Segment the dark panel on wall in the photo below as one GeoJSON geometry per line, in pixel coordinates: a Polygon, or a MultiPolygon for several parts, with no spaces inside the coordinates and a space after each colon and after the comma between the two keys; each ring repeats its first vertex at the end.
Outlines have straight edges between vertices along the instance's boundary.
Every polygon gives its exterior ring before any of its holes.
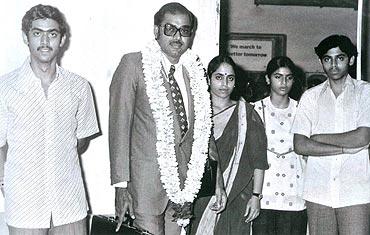
{"type": "Polygon", "coordinates": [[[356,0],[255,0],[255,4],[258,5],[284,5],[303,6],[307,6],[328,7],[333,7],[348,8],[352,8],[357,9],[358,5],[358,1],[356,0]]]}
{"type": "Polygon", "coordinates": [[[363,11],[362,24],[363,22],[362,29],[362,54],[361,59],[362,59],[361,63],[362,75],[362,80],[365,80],[370,82],[370,34],[370,4],[368,0],[364,0],[366,1],[363,1],[363,11]]]}

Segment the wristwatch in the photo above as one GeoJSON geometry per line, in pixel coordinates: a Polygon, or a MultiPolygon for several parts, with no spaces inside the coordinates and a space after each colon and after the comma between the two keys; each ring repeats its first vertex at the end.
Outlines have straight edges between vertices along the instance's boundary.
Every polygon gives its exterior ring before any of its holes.
{"type": "Polygon", "coordinates": [[[252,196],[253,196],[257,197],[260,201],[263,197],[264,196],[260,193],[254,193],[253,191],[252,196]]]}

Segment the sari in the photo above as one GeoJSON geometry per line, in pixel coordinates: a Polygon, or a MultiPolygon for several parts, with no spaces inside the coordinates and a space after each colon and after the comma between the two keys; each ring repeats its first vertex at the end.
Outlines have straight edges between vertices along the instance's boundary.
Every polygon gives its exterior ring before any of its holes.
{"type": "Polygon", "coordinates": [[[190,234],[245,234],[249,232],[250,228],[250,224],[244,222],[245,220],[244,214],[253,189],[253,175],[254,169],[268,169],[266,150],[266,137],[263,125],[258,115],[250,104],[240,100],[234,107],[229,107],[214,117],[215,128],[214,129],[214,135],[219,154],[219,163],[223,175],[226,192],[228,196],[228,202],[225,210],[218,215],[208,207],[215,202],[215,196],[211,197],[201,198],[196,201],[194,207],[194,212],[195,218],[190,230],[190,234]]]}

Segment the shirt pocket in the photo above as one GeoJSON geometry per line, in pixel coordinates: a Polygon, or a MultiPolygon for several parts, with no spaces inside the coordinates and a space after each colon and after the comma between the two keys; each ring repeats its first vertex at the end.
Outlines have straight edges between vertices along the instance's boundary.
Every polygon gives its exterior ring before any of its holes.
{"type": "Polygon", "coordinates": [[[54,102],[55,106],[55,110],[56,118],[58,121],[59,125],[60,125],[64,127],[70,125],[72,129],[75,129],[77,124],[76,116],[78,108],[79,103],[78,101],[78,97],[69,92],[61,96],[56,97],[54,102]]]}

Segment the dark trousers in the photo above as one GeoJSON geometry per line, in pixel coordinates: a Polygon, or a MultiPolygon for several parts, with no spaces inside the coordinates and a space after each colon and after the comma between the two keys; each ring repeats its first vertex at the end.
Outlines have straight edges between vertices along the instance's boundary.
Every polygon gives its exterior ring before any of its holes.
{"type": "Polygon", "coordinates": [[[307,227],[307,215],[306,210],[300,211],[285,211],[273,210],[261,209],[260,214],[252,223],[252,234],[255,235],[306,235],[307,227]]]}

